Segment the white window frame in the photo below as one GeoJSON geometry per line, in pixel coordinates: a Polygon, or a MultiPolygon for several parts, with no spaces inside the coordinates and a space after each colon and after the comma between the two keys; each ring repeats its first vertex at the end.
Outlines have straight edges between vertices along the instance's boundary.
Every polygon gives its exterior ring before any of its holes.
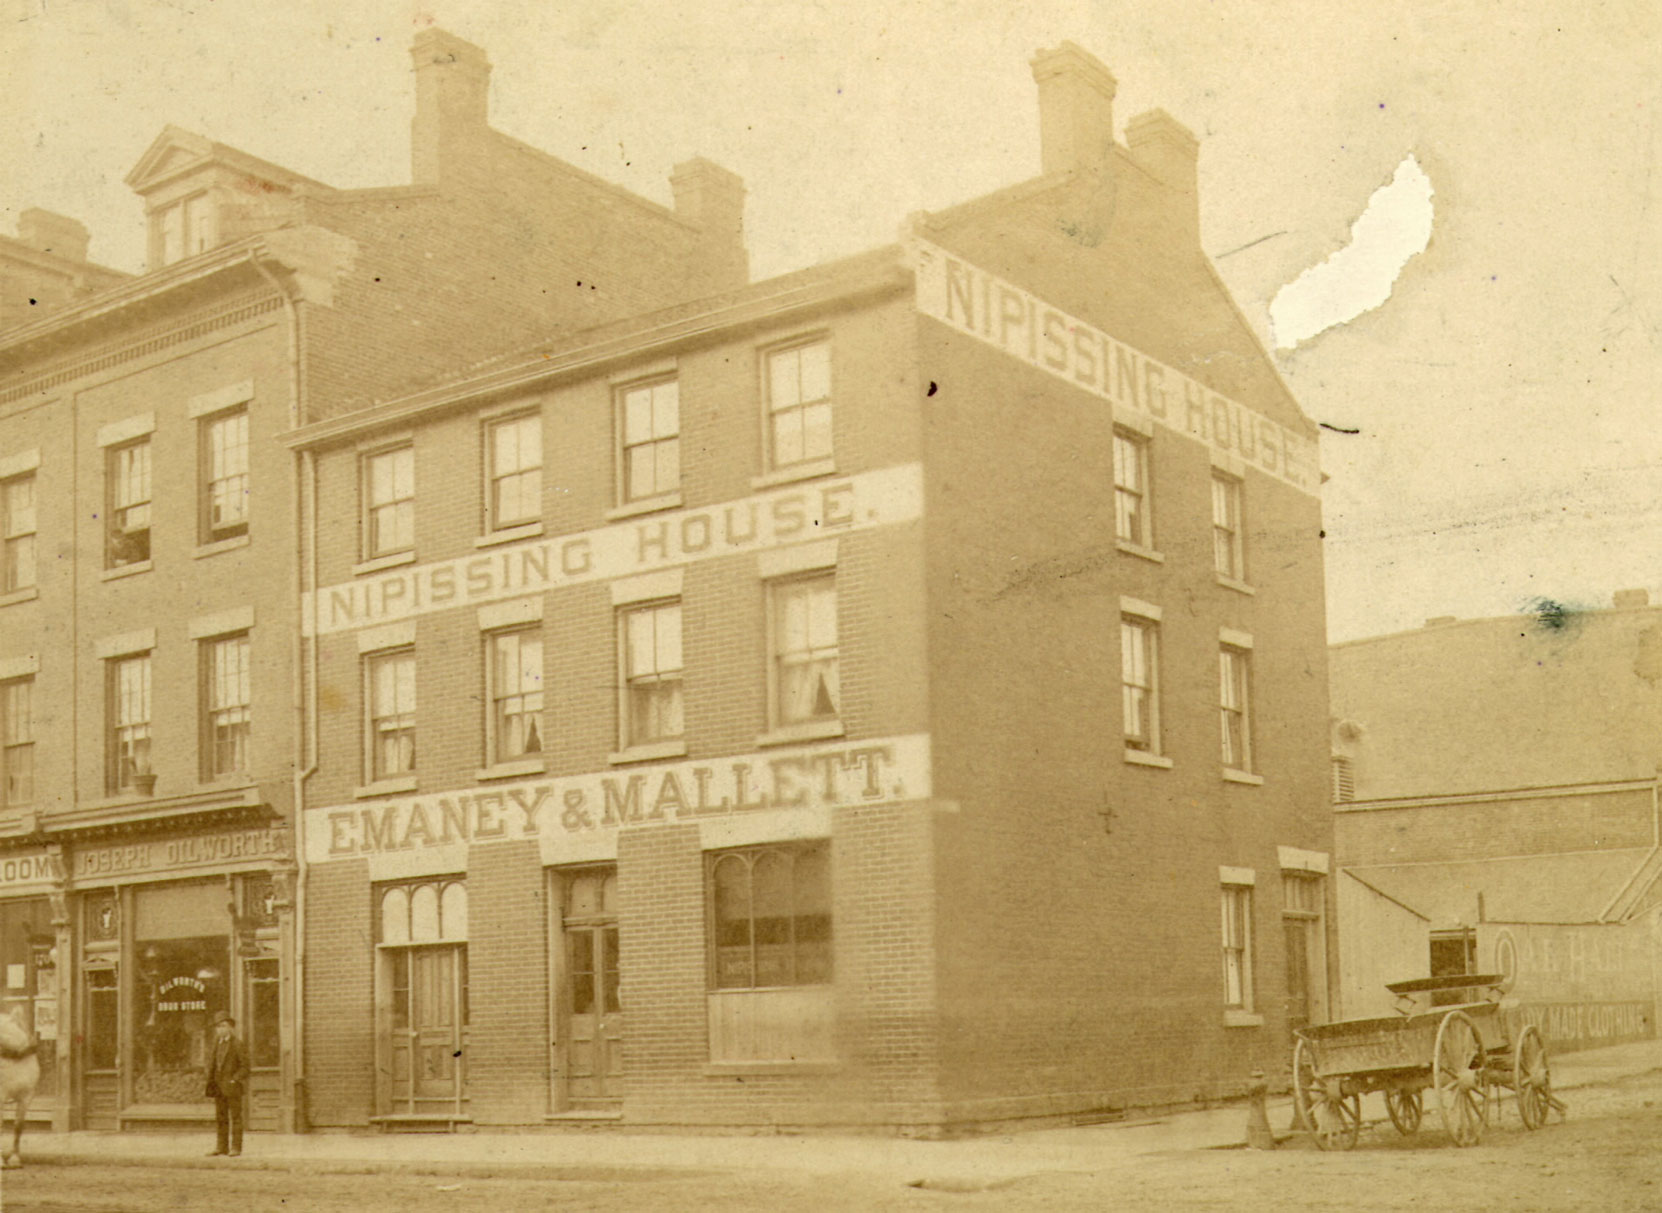
{"type": "Polygon", "coordinates": [[[543,485],[544,449],[543,418],[540,410],[523,410],[486,418],[483,425],[484,491],[485,529],[490,533],[521,527],[540,521],[543,513],[543,485]],[[511,429],[515,434],[513,467],[504,467],[498,445],[498,435],[511,429]],[[510,484],[522,503],[521,513],[511,514],[502,508],[503,489],[510,484]],[[526,436],[534,436],[534,459],[528,459],[525,448],[526,436]]]}
{"type": "Polygon", "coordinates": [[[364,737],[364,773],[369,786],[413,778],[417,770],[418,754],[416,747],[418,700],[418,674],[413,646],[403,645],[363,653],[364,737]],[[409,666],[408,703],[403,700],[402,679],[394,672],[393,702],[388,704],[381,701],[379,673],[385,667],[407,662],[409,666]],[[383,737],[390,739],[408,737],[409,761],[395,770],[383,766],[381,759],[383,737]]]}
{"type": "Polygon", "coordinates": [[[1244,544],[1244,483],[1242,479],[1214,469],[1211,474],[1212,524],[1215,572],[1221,577],[1231,581],[1244,583],[1246,579],[1244,544]]]}
{"type": "Polygon", "coordinates": [[[1159,616],[1128,608],[1129,604],[1122,603],[1120,623],[1122,726],[1124,748],[1130,761],[1163,757],[1161,729],[1161,641],[1159,616]],[[1146,730],[1143,734],[1132,728],[1136,693],[1140,691],[1146,707],[1146,730]]]}
{"type": "Polygon", "coordinates": [[[250,473],[249,412],[245,403],[200,418],[199,430],[201,474],[199,531],[202,543],[210,543],[245,535],[248,531],[250,498],[249,493],[250,473]],[[240,443],[217,444],[217,437],[225,427],[240,423],[240,443]],[[236,503],[236,510],[227,510],[227,520],[216,525],[215,510],[222,500],[228,503],[236,503]],[[216,467],[216,460],[222,452],[228,457],[226,466],[216,467]]]}
{"type": "Polygon", "coordinates": [[[774,736],[832,736],[842,734],[842,696],[840,652],[840,604],[835,568],[818,568],[766,581],[767,597],[768,656],[767,671],[769,729],[774,736]],[[812,665],[830,661],[835,685],[830,692],[836,701],[830,714],[788,715],[784,701],[787,665],[812,665]],[[806,648],[787,652],[784,632],[787,622],[788,598],[827,590],[831,596],[831,635],[828,645],[823,634],[813,634],[814,614],[810,604],[807,620],[809,631],[806,648]]]}
{"type": "Polygon", "coordinates": [[[360,458],[360,492],[362,504],[362,549],[365,560],[371,561],[415,551],[416,466],[414,441],[403,441],[363,452],[360,458]],[[377,489],[377,470],[382,460],[395,460],[402,457],[408,459],[408,491],[400,495],[400,471],[395,464],[392,468],[389,494],[383,500],[377,489]],[[382,515],[390,510],[394,528],[398,532],[387,545],[380,542],[382,515]]]}
{"type": "Polygon", "coordinates": [[[621,507],[678,499],[681,489],[681,419],[678,375],[671,372],[614,386],[614,403],[617,501],[621,507]],[[653,473],[651,484],[638,484],[632,472],[632,454],[650,448],[653,473]],[[646,431],[643,435],[631,428],[644,404],[646,431]]]}
{"type": "Polygon", "coordinates": [[[159,208],[154,213],[154,233],[155,267],[160,268],[208,250],[215,242],[215,216],[207,191],[198,191],[159,208]]]}
{"type": "Polygon", "coordinates": [[[137,777],[154,773],[153,738],[154,709],[152,651],[145,650],[110,656],[107,667],[108,705],[108,738],[107,785],[112,794],[120,794],[138,787],[137,777]]]}
{"type": "Polygon", "coordinates": [[[1225,641],[1219,645],[1220,733],[1220,759],[1225,771],[1248,775],[1254,772],[1252,651],[1249,646],[1225,641]]]}
{"type": "Polygon", "coordinates": [[[1112,433],[1112,458],[1114,489],[1115,533],[1117,541],[1139,549],[1152,550],[1154,546],[1153,531],[1151,478],[1151,456],[1152,440],[1148,437],[1117,426],[1112,433]]]}
{"type": "MultiPolygon", "coordinates": [[[[835,393],[830,335],[818,332],[761,350],[761,372],[764,419],[763,449],[768,473],[800,472],[805,475],[833,466],[835,455],[835,393]],[[805,394],[802,367],[803,352],[813,350],[824,361],[823,392],[816,395],[805,394]],[[781,418],[794,416],[798,450],[781,455],[781,418]],[[823,423],[816,424],[814,432],[824,434],[822,443],[809,450],[808,420],[819,417],[823,410],[823,423]],[[795,381],[789,394],[780,391],[787,378],[795,381]],[[794,373],[787,374],[786,360],[794,362],[794,373]]],[[[809,391],[821,385],[810,379],[806,385],[809,391]]]]}
{"type": "Polygon", "coordinates": [[[484,647],[486,768],[492,768],[528,762],[542,763],[546,752],[544,639],[540,622],[532,624],[488,630],[482,633],[484,647]],[[503,645],[510,640],[515,644],[516,683],[532,673],[525,663],[524,648],[528,641],[536,646],[534,687],[505,685],[501,661],[503,645]],[[509,754],[502,749],[509,715],[526,720],[527,737],[535,729],[536,749],[522,748],[509,754]],[[517,705],[511,713],[508,705],[517,705]]]}
{"type": "Polygon", "coordinates": [[[0,679],[0,806],[10,809],[35,803],[35,759],[36,733],[34,727],[34,675],[0,679]]]}
{"type": "Polygon", "coordinates": [[[1255,1009],[1255,946],[1254,899],[1255,873],[1250,869],[1220,868],[1222,999],[1226,1026],[1260,1026],[1264,1018],[1255,1009]]]}
{"type": "Polygon", "coordinates": [[[669,752],[685,752],[684,621],[681,598],[663,598],[621,605],[617,611],[619,711],[619,742],[622,755],[654,756],[669,752]],[[635,690],[657,687],[674,702],[674,716],[679,718],[680,728],[642,732],[634,710],[635,690]],[[639,633],[631,631],[635,620],[651,619],[653,650],[649,669],[634,669],[639,633]],[[667,627],[673,617],[673,637],[659,626],[667,627]]]}
{"type": "Polygon", "coordinates": [[[38,531],[39,496],[36,472],[32,470],[0,480],[0,595],[36,588],[38,584],[37,537],[38,531]],[[26,493],[28,498],[26,506],[18,500],[26,493]]]}
{"type": "Polygon", "coordinates": [[[147,435],[107,448],[107,568],[113,569],[148,564],[153,557],[154,466],[152,436],[147,435]],[[143,555],[136,554],[136,542],[129,546],[129,537],[143,532],[143,555]],[[135,519],[142,525],[132,525],[135,519]]]}
{"type": "Polygon", "coordinates": [[[201,669],[201,754],[203,779],[208,782],[248,775],[251,768],[252,684],[252,654],[250,632],[245,630],[199,638],[201,669]],[[235,758],[228,766],[220,763],[220,746],[222,728],[235,758]],[[236,654],[231,666],[221,666],[219,657],[229,649],[236,654]]]}

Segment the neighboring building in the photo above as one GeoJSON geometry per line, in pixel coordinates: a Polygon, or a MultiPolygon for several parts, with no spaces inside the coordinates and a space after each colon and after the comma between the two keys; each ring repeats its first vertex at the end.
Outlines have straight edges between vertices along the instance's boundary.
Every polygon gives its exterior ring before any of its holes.
{"type": "Polygon", "coordinates": [[[1361,1000],[1382,981],[1428,973],[1501,972],[1514,978],[1513,993],[1559,1051],[1649,1037],[1655,1033],[1655,940],[1662,925],[1662,849],[1658,845],[1658,766],[1662,751],[1662,612],[1641,589],[1617,594],[1614,608],[1583,610],[1543,602],[1533,614],[1478,620],[1433,619],[1416,631],[1335,645],[1331,651],[1336,849],[1346,876],[1421,919],[1416,970],[1381,972],[1382,955],[1402,963],[1402,933],[1376,916],[1363,920],[1340,899],[1340,956],[1345,988],[1361,1000]]]}
{"type": "Polygon", "coordinates": [[[458,380],[358,412],[331,406],[287,439],[306,459],[305,623],[310,778],[304,785],[306,1092],[317,1126],[526,1124],[620,1118],[628,1124],[865,1124],[915,1128],[1171,1103],[1240,1092],[1253,1070],[1284,1067],[1290,1026],[1327,1015],[1330,823],[1317,438],[1199,249],[1194,137],[1158,110],[1113,139],[1113,77],[1070,43],[1037,56],[1044,176],[957,208],[914,218],[902,245],[539,343],[458,380]]]}
{"type": "MultiPolygon", "coordinates": [[[[478,48],[432,29],[416,36],[412,185],[340,191],[199,136],[168,127],[128,177],[150,220],[150,268],[134,278],[87,264],[85,229],[42,211],[24,212],[20,240],[0,239],[0,945],[6,983],[0,1005],[24,1005],[44,1041],[45,1091],[33,1110],[60,1127],[166,1126],[211,1121],[201,1076],[211,1014],[228,1007],[240,1020],[252,1053],[250,1127],[280,1128],[302,1120],[294,801],[313,764],[295,716],[307,676],[298,664],[301,474],[278,434],[533,339],[743,283],[742,186],[703,160],[679,168],[672,212],[492,132],[484,117],[488,66],[478,48]]],[[[376,485],[394,505],[408,484],[396,474],[376,485]]]]}

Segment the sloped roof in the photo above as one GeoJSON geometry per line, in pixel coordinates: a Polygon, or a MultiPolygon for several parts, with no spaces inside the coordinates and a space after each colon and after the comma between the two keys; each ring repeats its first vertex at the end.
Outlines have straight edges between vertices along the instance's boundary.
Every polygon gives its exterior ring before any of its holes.
{"type": "Polygon", "coordinates": [[[218,162],[256,177],[292,187],[307,187],[330,192],[332,187],[286,168],[206,137],[170,124],[157,136],[125,178],[126,183],[141,195],[158,181],[209,162],[218,162]]]}
{"type": "Polygon", "coordinates": [[[1344,869],[1377,890],[1429,918],[1434,930],[1473,925],[1479,921],[1478,898],[1481,893],[1485,921],[1566,924],[1619,920],[1612,909],[1643,872],[1647,881],[1656,879],[1655,866],[1645,863],[1656,852],[1650,847],[1479,860],[1354,866],[1344,869]]]}

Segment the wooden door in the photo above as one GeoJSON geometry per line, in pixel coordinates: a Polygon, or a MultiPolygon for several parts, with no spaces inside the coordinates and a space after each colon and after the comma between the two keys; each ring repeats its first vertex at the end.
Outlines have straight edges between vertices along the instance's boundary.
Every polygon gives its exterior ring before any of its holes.
{"type": "Polygon", "coordinates": [[[1309,955],[1310,927],[1306,921],[1290,917],[1284,920],[1286,944],[1287,1002],[1288,1026],[1295,1031],[1308,1025],[1311,1021],[1310,959],[1309,955]]]}
{"type": "Polygon", "coordinates": [[[559,1068],[565,1078],[565,1104],[575,1109],[611,1109],[621,1104],[623,1018],[619,991],[620,975],[619,933],[615,905],[616,881],[615,868],[585,868],[565,874],[562,912],[563,958],[562,1002],[563,1054],[559,1068]]]}
{"type": "Polygon", "coordinates": [[[397,1115],[460,1111],[465,1083],[465,948],[457,945],[389,949],[390,999],[387,1046],[390,1052],[389,1113],[397,1115]]]}

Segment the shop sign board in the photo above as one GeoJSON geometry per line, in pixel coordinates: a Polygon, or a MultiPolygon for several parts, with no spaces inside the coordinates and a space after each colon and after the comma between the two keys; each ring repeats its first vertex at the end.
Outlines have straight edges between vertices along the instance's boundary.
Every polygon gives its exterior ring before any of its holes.
{"type": "Polygon", "coordinates": [[[282,842],[279,833],[269,828],[225,831],[75,850],[70,864],[76,881],[146,875],[152,873],[272,860],[282,854],[282,842]]]}

